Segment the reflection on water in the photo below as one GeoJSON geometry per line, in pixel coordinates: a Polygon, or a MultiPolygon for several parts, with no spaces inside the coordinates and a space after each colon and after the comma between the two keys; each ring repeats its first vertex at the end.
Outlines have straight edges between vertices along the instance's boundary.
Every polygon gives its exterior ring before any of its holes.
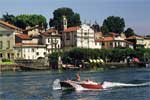
{"type": "MultiPolygon", "coordinates": [[[[56,90],[52,90],[52,85],[54,80],[57,79],[63,80],[69,78],[67,79],[72,79],[76,73],[76,71],[66,71],[62,72],[50,71],[41,71],[37,72],[18,72],[14,73],[10,72],[3,74],[0,77],[0,100],[149,100],[150,96],[150,85],[137,87],[116,88],[112,88],[100,91],[68,91],[56,90]]],[[[150,82],[150,69],[144,69],[129,69],[117,70],[97,71],[80,71],[81,77],[82,79],[86,79],[88,77],[92,80],[96,81],[97,82],[107,81],[123,83],[135,83],[139,84],[145,82],[150,82]]]]}

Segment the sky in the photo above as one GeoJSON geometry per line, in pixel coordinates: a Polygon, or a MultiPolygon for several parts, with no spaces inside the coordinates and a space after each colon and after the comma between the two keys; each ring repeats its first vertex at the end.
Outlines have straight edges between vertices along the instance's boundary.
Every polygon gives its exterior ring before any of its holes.
{"type": "Polygon", "coordinates": [[[64,7],[68,7],[72,9],[75,12],[80,14],[81,20],[82,22],[93,23],[96,21],[101,26],[104,20],[105,19],[109,16],[119,16],[122,18],[124,18],[126,27],[124,28],[132,27],[130,28],[134,29],[135,33],[139,35],[150,35],[150,0],[0,0],[0,17],[7,12],[10,14],[16,15],[25,14],[40,14],[46,17],[48,22],[50,18],[53,18],[53,11],[57,9],[58,8],[64,7]]]}

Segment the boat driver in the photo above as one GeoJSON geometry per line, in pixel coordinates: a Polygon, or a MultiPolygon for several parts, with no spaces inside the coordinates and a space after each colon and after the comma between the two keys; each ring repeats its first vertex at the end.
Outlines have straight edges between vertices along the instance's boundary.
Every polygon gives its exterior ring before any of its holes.
{"type": "Polygon", "coordinates": [[[75,79],[71,80],[74,81],[80,81],[80,74],[78,72],[75,76],[75,79]]]}
{"type": "Polygon", "coordinates": [[[80,76],[78,72],[76,75],[76,80],[79,81],[80,81],[80,76]]]}

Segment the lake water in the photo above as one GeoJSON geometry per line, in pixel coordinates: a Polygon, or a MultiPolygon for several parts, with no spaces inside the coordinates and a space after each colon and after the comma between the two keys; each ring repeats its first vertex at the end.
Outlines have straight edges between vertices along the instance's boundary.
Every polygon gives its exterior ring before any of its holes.
{"type": "Polygon", "coordinates": [[[144,85],[132,87],[117,87],[109,88],[105,90],[97,91],[71,91],[53,90],[52,86],[55,79],[59,79],[61,80],[68,79],[72,79],[76,73],[78,71],[42,71],[22,72],[6,72],[0,76],[0,100],[149,100],[150,98],[150,69],[148,68],[128,68],[124,69],[115,69],[103,71],[96,70],[88,71],[79,71],[81,76],[81,79],[85,79],[89,78],[94,81],[99,82],[107,81],[108,82],[116,83],[137,84],[146,84],[144,85]]]}

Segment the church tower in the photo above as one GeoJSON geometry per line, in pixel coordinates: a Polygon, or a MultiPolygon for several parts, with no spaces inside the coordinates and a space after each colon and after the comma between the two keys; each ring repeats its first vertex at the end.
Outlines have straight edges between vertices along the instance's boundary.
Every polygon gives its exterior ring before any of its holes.
{"type": "Polygon", "coordinates": [[[63,16],[63,28],[64,30],[67,29],[67,20],[66,16],[63,16]]]}

